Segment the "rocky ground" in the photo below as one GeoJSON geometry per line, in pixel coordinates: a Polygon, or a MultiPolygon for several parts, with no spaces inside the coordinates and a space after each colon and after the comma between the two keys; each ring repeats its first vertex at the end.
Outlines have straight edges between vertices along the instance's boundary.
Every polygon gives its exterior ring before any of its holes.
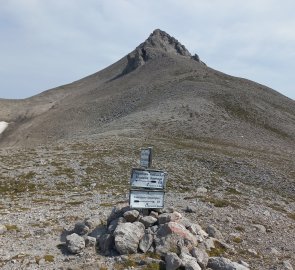
{"type": "Polygon", "coordinates": [[[79,255],[70,254],[64,246],[68,232],[72,230],[77,222],[82,221],[91,216],[99,216],[104,223],[113,207],[128,201],[129,180],[131,167],[138,167],[140,147],[154,146],[154,167],[166,170],[169,175],[165,204],[166,207],[171,207],[193,223],[197,223],[206,228],[211,225],[217,228],[222,234],[224,242],[232,248],[218,248],[208,252],[210,256],[223,256],[237,262],[241,260],[247,262],[251,269],[293,269],[295,262],[295,209],[294,186],[294,161],[292,152],[288,154],[260,149],[237,148],[232,145],[216,144],[206,141],[179,141],[152,139],[145,141],[131,137],[109,134],[108,136],[90,138],[86,141],[75,141],[30,149],[1,149],[0,196],[0,268],[5,269],[132,269],[143,269],[147,265],[138,266],[138,261],[147,261],[148,254],[104,256],[93,246],[86,247],[79,255]],[[188,206],[194,211],[186,212],[188,206]]]}

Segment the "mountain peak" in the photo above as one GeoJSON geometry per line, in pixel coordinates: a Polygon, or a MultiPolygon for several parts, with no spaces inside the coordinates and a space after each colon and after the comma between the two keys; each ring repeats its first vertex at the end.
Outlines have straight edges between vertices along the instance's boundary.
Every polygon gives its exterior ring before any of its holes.
{"type": "Polygon", "coordinates": [[[128,63],[121,75],[127,74],[128,73],[143,65],[148,61],[152,59],[160,58],[168,54],[182,56],[190,59],[190,58],[202,63],[200,60],[198,55],[196,53],[193,57],[190,53],[178,40],[171,36],[166,32],[159,29],[155,29],[150,35],[146,40],[146,41],[141,44],[133,51],[127,55],[128,63]]]}
{"type": "Polygon", "coordinates": [[[152,47],[152,48],[164,51],[168,53],[178,54],[179,55],[191,57],[191,56],[190,52],[186,49],[184,45],[181,44],[178,40],[171,36],[167,33],[166,32],[159,29],[157,29],[153,31],[153,32],[144,43],[139,46],[140,47],[152,47]]]}

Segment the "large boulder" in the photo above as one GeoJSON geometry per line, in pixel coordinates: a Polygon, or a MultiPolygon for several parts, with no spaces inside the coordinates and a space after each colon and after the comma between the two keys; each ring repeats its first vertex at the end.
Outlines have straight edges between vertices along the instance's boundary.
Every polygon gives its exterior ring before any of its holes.
{"type": "Polygon", "coordinates": [[[69,234],[66,238],[66,242],[67,248],[68,249],[70,253],[75,254],[81,253],[85,247],[85,242],[84,238],[75,233],[74,233],[70,235],[69,234]]]}
{"type": "Polygon", "coordinates": [[[197,241],[195,237],[181,224],[174,222],[170,222],[160,226],[157,232],[155,239],[156,252],[160,254],[165,254],[169,252],[175,252],[175,253],[179,252],[180,248],[184,246],[190,248],[188,249],[192,249],[197,243],[197,241]]]}
{"type": "Polygon", "coordinates": [[[127,223],[122,223],[118,225],[114,232],[115,242],[115,247],[118,252],[122,255],[123,254],[127,254],[136,253],[138,248],[139,243],[145,232],[145,228],[143,224],[139,222],[129,223],[131,222],[125,222],[127,223]]]}

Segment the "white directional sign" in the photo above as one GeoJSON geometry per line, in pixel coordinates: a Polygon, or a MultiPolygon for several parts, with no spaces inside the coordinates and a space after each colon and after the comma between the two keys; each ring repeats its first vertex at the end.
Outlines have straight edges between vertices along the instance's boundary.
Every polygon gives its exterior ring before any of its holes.
{"type": "Polygon", "coordinates": [[[165,185],[166,178],[166,174],[164,171],[158,170],[138,169],[132,169],[131,178],[131,187],[133,188],[137,188],[164,189],[165,185]]]}
{"type": "Polygon", "coordinates": [[[163,208],[164,206],[164,191],[157,191],[137,190],[130,190],[130,207],[133,208],[163,208]]]}
{"type": "Polygon", "coordinates": [[[143,149],[141,150],[140,165],[142,167],[148,168],[151,167],[152,159],[152,149],[150,146],[149,148],[143,149]]]}

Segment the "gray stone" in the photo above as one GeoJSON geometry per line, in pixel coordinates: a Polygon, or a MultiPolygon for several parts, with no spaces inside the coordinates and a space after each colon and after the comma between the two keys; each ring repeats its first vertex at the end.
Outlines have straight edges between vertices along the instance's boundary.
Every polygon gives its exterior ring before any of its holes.
{"type": "Polygon", "coordinates": [[[210,237],[213,237],[219,239],[223,239],[223,235],[222,234],[217,228],[212,225],[209,225],[206,229],[206,231],[210,237]]]}
{"type": "Polygon", "coordinates": [[[6,226],[1,224],[0,225],[0,235],[5,233],[7,230],[6,226]]]}
{"type": "Polygon", "coordinates": [[[159,215],[158,219],[158,223],[160,224],[164,224],[169,222],[172,221],[174,222],[179,220],[183,217],[182,216],[181,214],[177,212],[172,212],[174,213],[164,213],[159,215]]]}
{"type": "Polygon", "coordinates": [[[193,257],[186,253],[181,253],[180,258],[182,261],[182,263],[185,268],[185,270],[201,270],[201,268],[198,263],[196,258],[193,257]]]}
{"type": "Polygon", "coordinates": [[[214,248],[215,248],[215,243],[213,242],[217,239],[211,237],[207,239],[206,239],[204,243],[206,250],[210,250],[214,248]]]}
{"type": "Polygon", "coordinates": [[[182,265],[182,261],[181,260],[176,253],[175,253],[170,252],[165,255],[166,269],[172,270],[176,270],[177,269],[182,265]]]}
{"type": "Polygon", "coordinates": [[[206,269],[206,267],[208,263],[209,257],[206,251],[197,247],[194,247],[191,251],[192,256],[197,259],[198,264],[199,264],[202,269],[206,269]]]}
{"type": "Polygon", "coordinates": [[[92,216],[86,219],[85,220],[84,222],[87,227],[91,230],[92,230],[101,225],[102,223],[101,218],[98,216],[92,216]]]}
{"type": "Polygon", "coordinates": [[[85,243],[84,238],[75,233],[72,234],[67,236],[66,238],[66,242],[67,248],[71,253],[76,254],[81,253],[85,247],[85,243]]]}
{"type": "Polygon", "coordinates": [[[249,270],[249,268],[241,264],[235,263],[230,260],[226,258],[220,257],[210,257],[208,263],[207,267],[208,267],[214,270],[249,270]]]}
{"type": "Polygon", "coordinates": [[[249,264],[246,262],[242,260],[239,260],[238,263],[248,268],[249,268],[249,264]]]}
{"type": "Polygon", "coordinates": [[[124,219],[125,217],[126,222],[132,222],[136,221],[139,215],[139,211],[138,211],[134,209],[135,210],[130,210],[125,212],[123,215],[124,219]]]}
{"type": "Polygon", "coordinates": [[[285,260],[284,262],[283,260],[283,265],[286,270],[293,270],[293,268],[289,260],[285,260]]]}
{"type": "Polygon", "coordinates": [[[150,233],[149,233],[146,231],[142,239],[140,240],[139,245],[139,249],[143,252],[145,253],[146,252],[149,250],[153,242],[153,235],[150,233]]]}
{"type": "Polygon", "coordinates": [[[260,224],[253,224],[252,226],[256,229],[262,233],[266,233],[266,229],[265,226],[264,226],[260,224]]]}
{"type": "Polygon", "coordinates": [[[158,218],[159,214],[158,212],[152,211],[150,212],[150,216],[154,216],[152,217],[158,218]]]}
{"type": "Polygon", "coordinates": [[[107,224],[108,226],[111,222],[111,221],[123,216],[124,213],[130,210],[130,209],[129,205],[125,204],[121,204],[123,205],[119,205],[113,208],[112,211],[107,220],[107,224]]]}
{"type": "Polygon", "coordinates": [[[196,191],[198,192],[196,193],[207,193],[208,190],[207,189],[203,187],[199,187],[199,189],[198,187],[196,191]]]}
{"type": "Polygon", "coordinates": [[[110,255],[111,250],[114,246],[114,239],[113,235],[109,234],[102,234],[98,239],[98,245],[100,250],[103,254],[107,256],[110,255]]]}
{"type": "Polygon", "coordinates": [[[78,222],[77,224],[76,222],[73,232],[75,233],[82,236],[82,235],[86,235],[89,231],[89,227],[87,226],[82,222],[78,222]]]}
{"type": "Polygon", "coordinates": [[[114,232],[115,242],[115,247],[118,252],[122,255],[123,254],[127,254],[136,253],[138,248],[139,243],[145,232],[143,223],[136,222],[132,223],[128,222],[127,223],[123,223],[119,224],[114,232]]]}
{"type": "Polygon", "coordinates": [[[94,247],[96,244],[96,239],[95,237],[87,236],[85,238],[85,246],[88,247],[94,247]]]}
{"type": "Polygon", "coordinates": [[[248,249],[248,251],[247,249],[248,253],[252,255],[253,256],[258,256],[258,253],[253,249],[248,249]]]}
{"type": "Polygon", "coordinates": [[[249,270],[249,268],[242,264],[236,262],[232,262],[232,264],[235,270],[249,270]]]}
{"type": "Polygon", "coordinates": [[[190,213],[196,213],[197,211],[196,207],[192,206],[187,206],[185,210],[185,212],[190,213]]]}
{"type": "Polygon", "coordinates": [[[155,222],[156,223],[157,222],[157,218],[150,216],[144,216],[146,217],[142,217],[140,220],[140,222],[144,224],[145,228],[147,228],[153,226],[155,222]]]}

